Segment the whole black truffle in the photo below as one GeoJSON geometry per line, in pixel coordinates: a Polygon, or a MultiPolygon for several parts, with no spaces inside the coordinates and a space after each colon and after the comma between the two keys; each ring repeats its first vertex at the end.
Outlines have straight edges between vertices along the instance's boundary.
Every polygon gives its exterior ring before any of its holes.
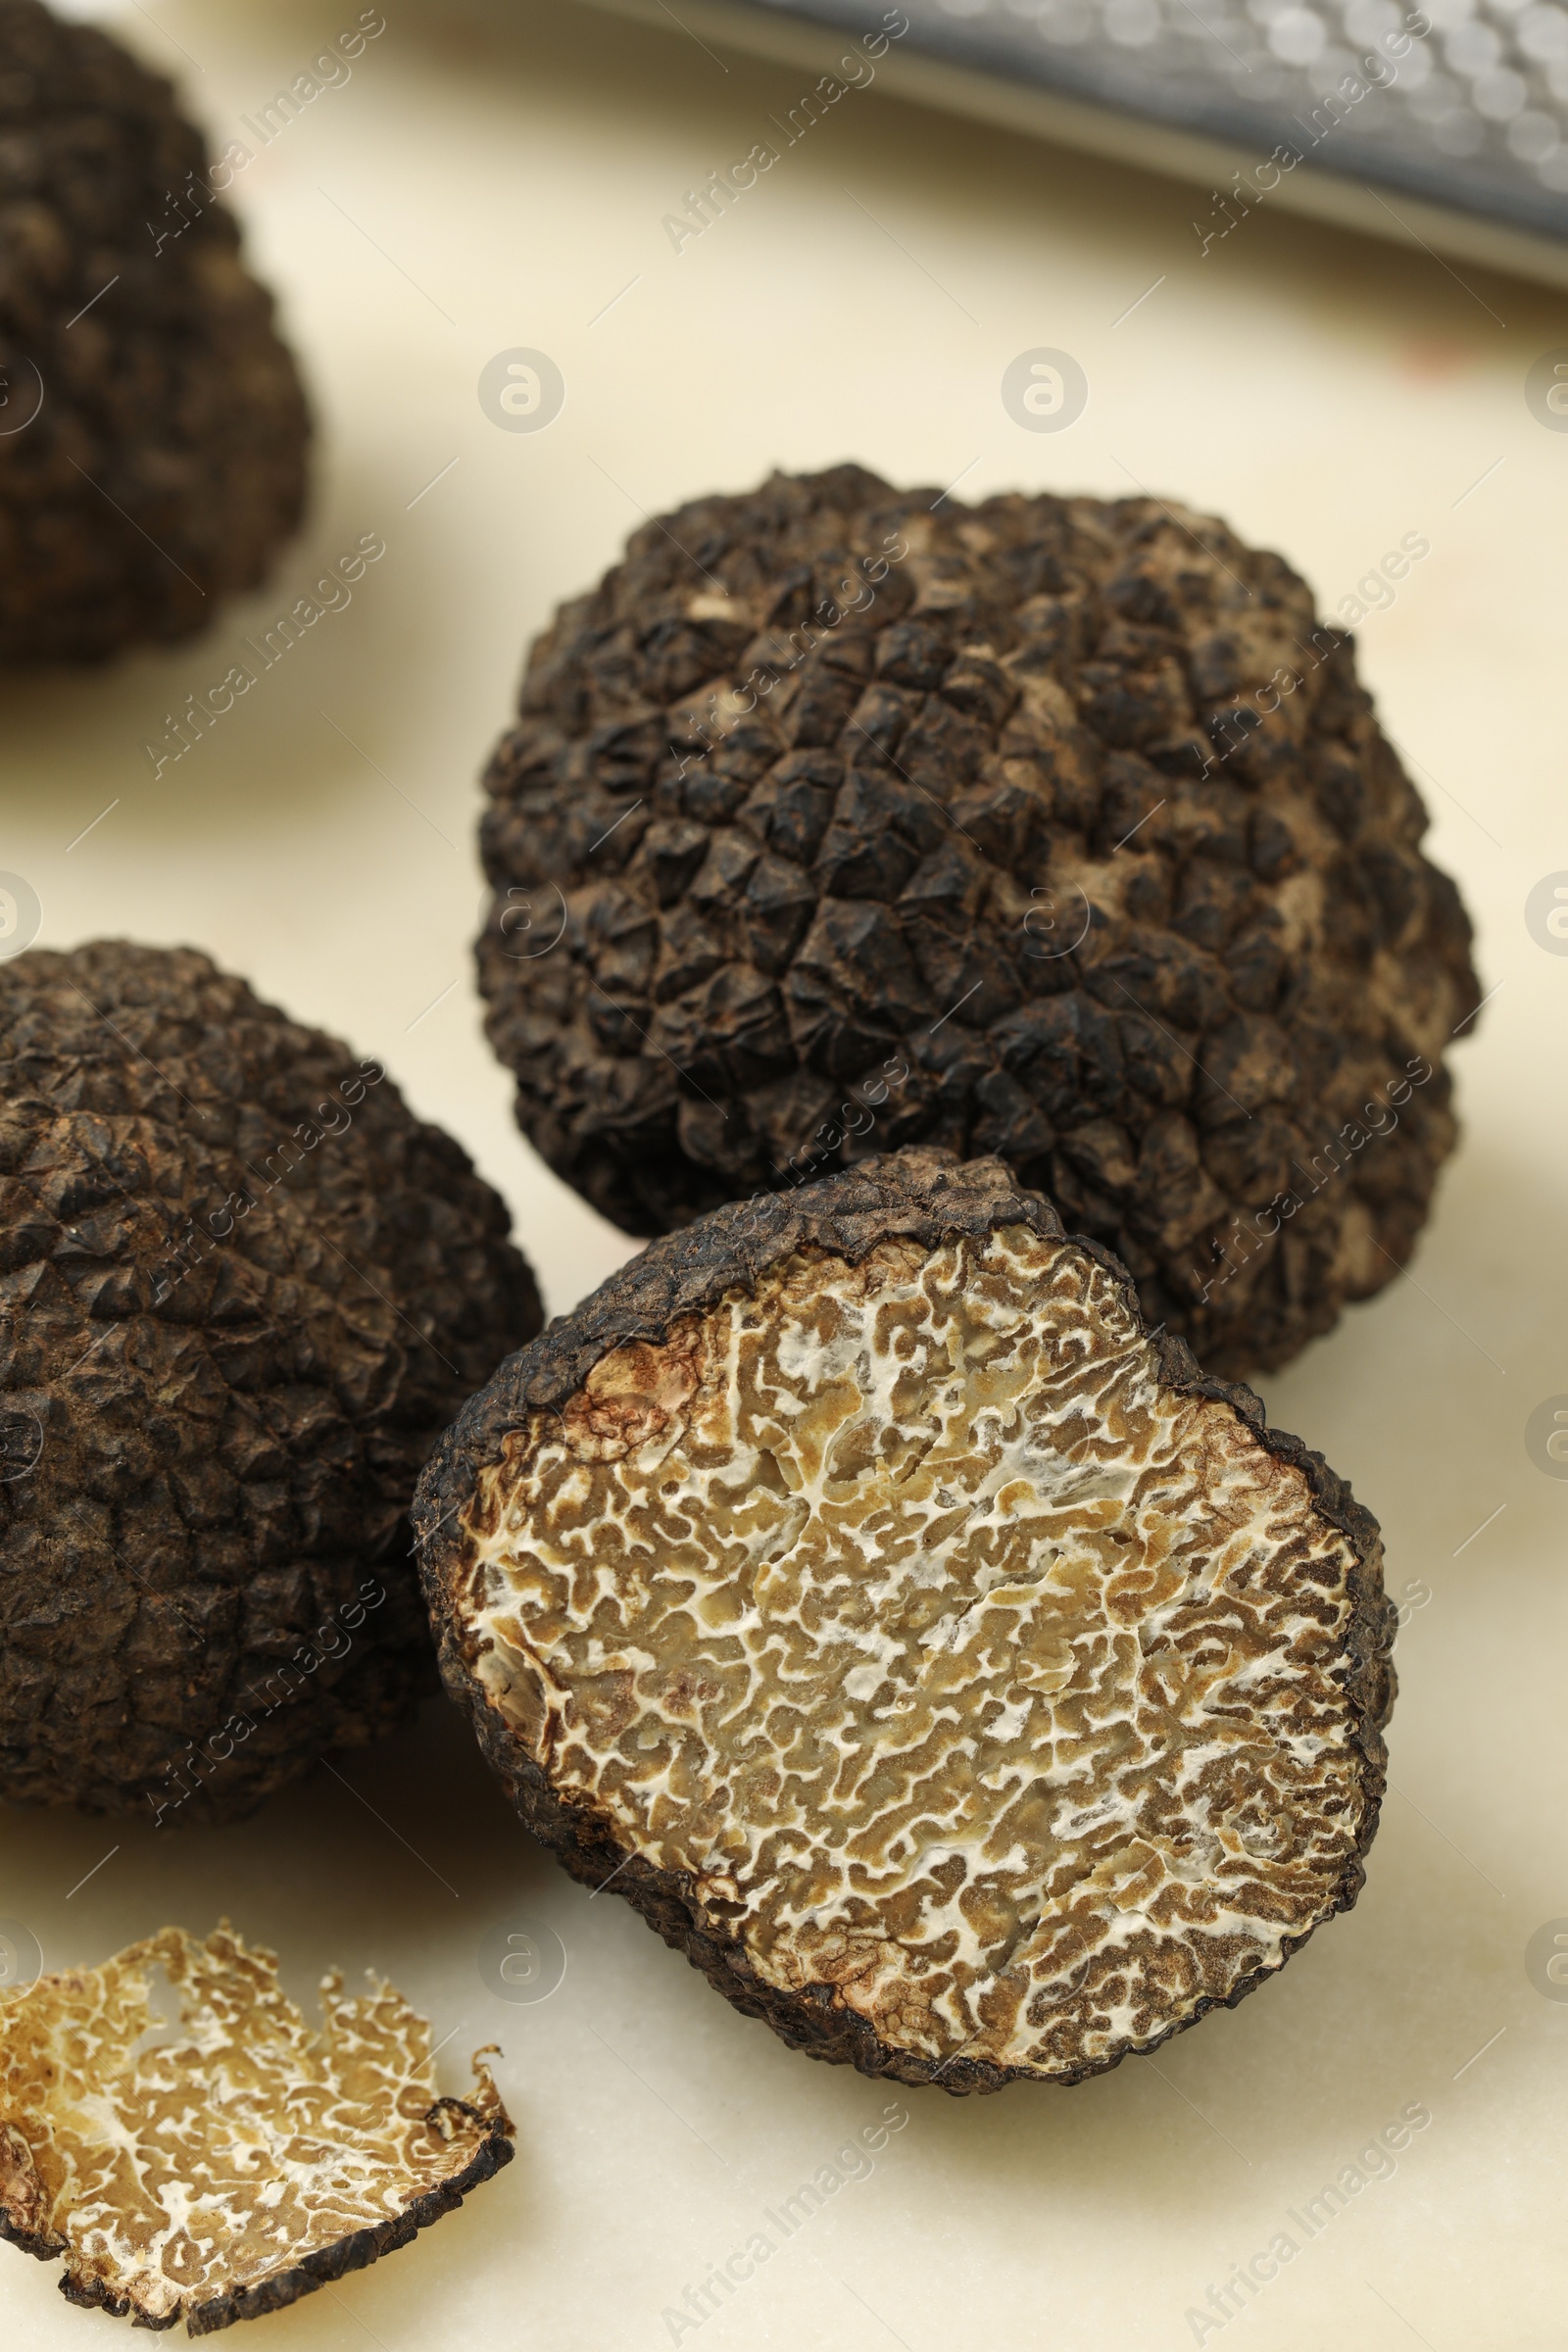
{"type": "Polygon", "coordinates": [[[271,299],[241,264],[237,224],[213,192],[202,134],[176,111],[171,87],[95,27],[59,22],[36,0],[0,0],[0,662],[98,660],[132,642],[179,639],[208,623],[219,598],[256,586],[302,513],[309,421],[294,363],[273,329],[271,299]]]}
{"type": "Polygon", "coordinates": [[[198,953],[110,942],[0,963],[0,1796],[207,1819],[242,1812],[330,1749],[363,1743],[390,1727],[434,1681],[434,1659],[409,1554],[407,1515],[420,1462],[459,1402],[541,1324],[540,1304],[499,1200],[449,1136],[414,1118],[379,1065],[267,1004],[198,953]]]}
{"type": "Polygon", "coordinates": [[[1407,1260],[1455,1132],[1442,1054],[1478,1003],[1455,887],[1419,855],[1426,814],[1355,681],[1350,639],[1316,624],[1309,591],[1277,556],[1244,547],[1222,523],[1150,500],[1001,496],[972,509],[847,467],[697,502],[634,536],[626,561],[556,617],[529,662],[517,724],[494,754],[482,841],[495,903],[478,954],[493,1044],[516,1076],[518,1120],[550,1164],[626,1230],[659,1233],[756,1187],[779,1187],[908,1140],[999,1155],[1131,1266],[1148,1311],[1220,1371],[1280,1364],[1407,1260]]]}
{"type": "Polygon", "coordinates": [[[445,1679],[526,1823],[577,1879],[620,1892],[730,2000],[810,2055],[956,2092],[1084,2080],[1248,1994],[1358,1892],[1383,1792],[1395,1613],[1382,1592],[1379,1530],[1318,1456],[1266,1424],[1256,1396],[1204,1376],[1181,1342],[1146,1331],[1127,1271],[992,1160],[964,1165],[922,1148],[711,1214],[658,1242],[500,1370],[433,1452],[414,1508],[445,1679]]]}

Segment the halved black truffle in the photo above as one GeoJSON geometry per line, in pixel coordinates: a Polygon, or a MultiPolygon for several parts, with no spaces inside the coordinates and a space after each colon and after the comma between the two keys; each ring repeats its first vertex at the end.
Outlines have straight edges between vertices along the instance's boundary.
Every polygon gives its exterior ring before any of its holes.
{"type": "Polygon", "coordinates": [[[243,1812],[331,1749],[361,1744],[393,1726],[436,1677],[410,1553],[407,1515],[423,1456],[459,1404],[543,1319],[530,1273],[509,1239],[507,1210],[448,1135],[413,1117],[379,1064],[266,1004],[201,954],[110,942],[0,963],[0,1797],[150,1811],[172,1823],[243,1812]]]}
{"type": "Polygon", "coordinates": [[[625,562],[561,612],[532,652],[517,724],[491,761],[482,850],[496,897],[478,956],[493,1044],[516,1076],[518,1121],[553,1167],[626,1230],[657,1234],[760,1185],[784,1186],[908,1141],[999,1156],[1132,1267],[1148,1311],[1224,1372],[1278,1365],[1406,1262],[1454,1134],[1443,1052],[1478,1003],[1455,887],[1419,854],[1427,817],[1355,679],[1350,639],[1316,622],[1309,591],[1277,556],[1246,547],[1220,522],[1149,498],[996,497],[973,509],[845,466],[694,504],[635,534],[625,562]]]}
{"type": "Polygon", "coordinates": [[[961,2093],[1023,2080],[1076,2083],[1249,1993],[1357,1893],[1384,1786],[1394,1612],[1382,1593],[1379,1530],[1316,1453],[1266,1424],[1256,1396],[1205,1377],[1181,1343],[1147,1331],[1128,1272],[992,1160],[967,1165],[916,1149],[802,1189],[725,1207],[660,1241],[505,1366],[435,1449],[415,1504],[422,1572],[447,1682],[526,1824],[584,1884],[614,1887],[735,2004],[809,2055],[961,2093]]]}
{"type": "Polygon", "coordinates": [[[302,513],[309,418],[294,362],[272,327],[272,300],[242,265],[236,221],[215,192],[202,135],[177,110],[171,86],[94,26],[60,22],[37,0],[0,0],[0,663],[96,661],[135,642],[178,639],[208,624],[220,598],[257,586],[302,513]]]}

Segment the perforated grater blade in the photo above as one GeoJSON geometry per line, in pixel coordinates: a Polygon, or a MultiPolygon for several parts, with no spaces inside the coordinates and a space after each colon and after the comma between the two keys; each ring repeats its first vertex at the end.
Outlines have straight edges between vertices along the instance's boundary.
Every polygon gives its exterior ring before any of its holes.
{"type": "MultiPolygon", "coordinates": [[[[1196,249],[1205,252],[1265,199],[1568,285],[1568,7],[1555,0],[688,0],[680,20],[718,38],[806,62],[823,54],[823,29],[877,46],[876,76],[887,89],[1016,125],[1208,186],[1192,219],[1196,249]]],[[[609,0],[609,4],[670,24],[654,0],[609,0]]]]}

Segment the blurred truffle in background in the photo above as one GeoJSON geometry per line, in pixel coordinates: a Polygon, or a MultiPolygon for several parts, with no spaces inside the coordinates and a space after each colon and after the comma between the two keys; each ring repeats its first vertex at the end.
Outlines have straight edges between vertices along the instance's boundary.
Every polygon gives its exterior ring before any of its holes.
{"type": "Polygon", "coordinates": [[[97,661],[136,642],[177,640],[204,627],[220,598],[257,586],[303,513],[310,419],[295,362],[273,328],[271,298],[242,265],[238,226],[216,195],[224,170],[209,171],[203,134],[176,111],[172,88],[96,28],[58,22],[37,0],[0,0],[0,664],[97,661]]]}

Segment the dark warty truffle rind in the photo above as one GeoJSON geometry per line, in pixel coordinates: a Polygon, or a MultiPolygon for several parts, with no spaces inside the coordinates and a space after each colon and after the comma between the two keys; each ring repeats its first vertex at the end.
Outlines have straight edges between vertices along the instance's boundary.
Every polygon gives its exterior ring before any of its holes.
{"type": "Polygon", "coordinates": [[[145,1811],[168,1826],[242,1813],[329,1751],[379,1737],[435,1682],[433,1654],[409,1553],[408,1509],[423,1455],[458,1406],[543,1320],[530,1273],[509,1239],[507,1210],[448,1135],[414,1118],[380,1065],[264,1003],[201,954],[110,942],[0,963],[0,1798],[145,1811]]]}
{"type": "Polygon", "coordinates": [[[132,644],[179,639],[209,625],[218,600],[258,586],[302,514],[310,419],[294,361],[273,328],[271,298],[243,266],[237,222],[215,192],[202,133],[177,111],[171,86],[95,26],[61,22],[36,0],[0,0],[0,665],[95,662],[132,644]]]}
{"type": "Polygon", "coordinates": [[[970,509],[850,466],[700,500],[641,531],[599,588],[564,607],[531,654],[516,724],[491,760],[482,844],[495,898],[478,955],[493,1045],[516,1077],[518,1121],[552,1166],[627,1231],[656,1234],[759,1187],[780,1188],[908,1141],[1000,1156],[1133,1268],[1147,1311],[1220,1372],[1280,1365],[1407,1261],[1455,1133],[1443,1054],[1478,1005],[1466,919],[1452,884],[1420,855],[1426,814],[1355,678],[1350,639],[1317,623],[1309,592],[1279,557],[1245,546],[1221,522],[1154,500],[999,496],[970,509]]]}

